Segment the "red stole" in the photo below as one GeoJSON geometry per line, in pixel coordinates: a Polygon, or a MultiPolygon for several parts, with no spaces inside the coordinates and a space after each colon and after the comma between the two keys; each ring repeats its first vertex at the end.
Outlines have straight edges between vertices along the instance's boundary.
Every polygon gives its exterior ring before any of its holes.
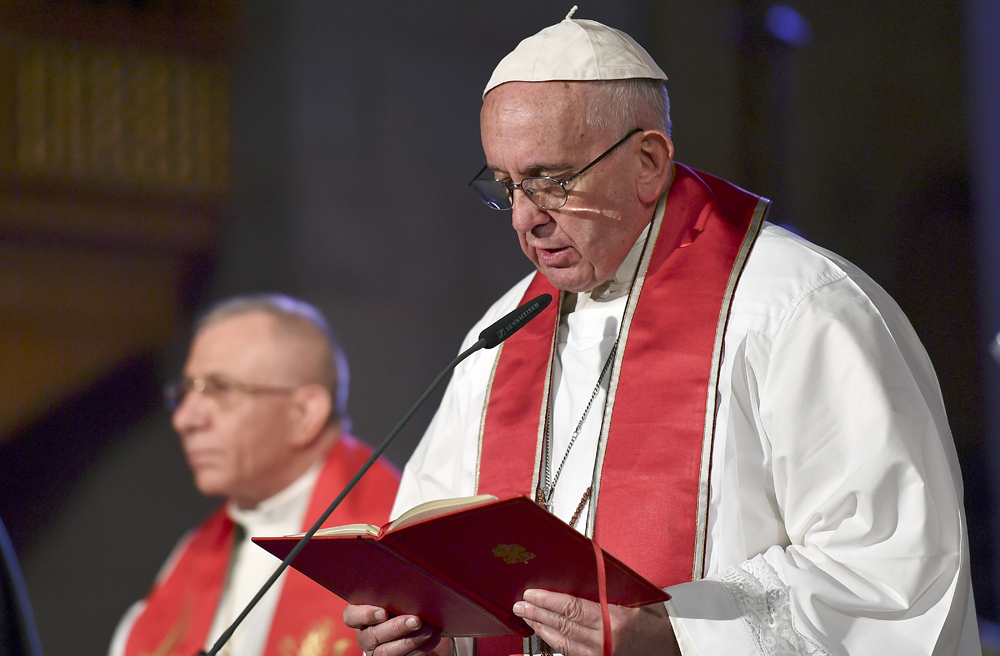
{"type": "MultiPolygon", "coordinates": [[[[157,582],[147,599],[147,605],[130,632],[125,651],[126,656],[193,656],[203,649],[220,600],[234,541],[234,524],[221,507],[199,527],[165,580],[157,582]]],[[[324,656],[361,655],[353,631],[342,624],[345,602],[295,570],[288,569],[264,654],[268,656],[298,656],[302,654],[320,654],[324,656]]],[[[379,525],[387,521],[398,485],[399,472],[381,459],[366,474],[323,526],[331,526],[361,522],[379,525]]],[[[372,453],[370,448],[352,436],[342,435],[330,451],[315,485],[304,522],[303,531],[311,526],[372,453]]]]}
{"type": "MultiPolygon", "coordinates": [[[[716,388],[724,330],[735,285],[763,219],[768,202],[726,182],[677,164],[661,219],[655,218],[627,305],[607,399],[588,523],[598,544],[662,588],[702,577],[708,502],[708,478],[714,422],[716,388]],[[690,226],[681,246],[673,249],[659,242],[660,225],[690,226]]],[[[542,314],[502,345],[491,383],[480,443],[478,492],[506,496],[523,493],[535,498],[541,461],[544,420],[561,303],[552,303],[542,314]]],[[[523,302],[542,293],[559,294],[546,278],[537,273],[525,293],[523,302]]],[[[491,640],[480,640],[480,654],[517,652],[517,644],[490,645],[491,640]]]]}

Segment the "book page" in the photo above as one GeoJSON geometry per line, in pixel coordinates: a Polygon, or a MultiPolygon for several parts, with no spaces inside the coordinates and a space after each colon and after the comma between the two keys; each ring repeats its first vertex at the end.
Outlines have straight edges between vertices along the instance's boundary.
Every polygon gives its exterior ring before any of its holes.
{"type": "Polygon", "coordinates": [[[426,519],[498,500],[495,495],[479,495],[475,496],[445,499],[426,502],[418,505],[403,513],[386,527],[386,532],[426,519]]]}
{"type": "MultiPolygon", "coordinates": [[[[314,537],[329,536],[340,536],[369,535],[376,538],[379,534],[380,528],[373,525],[360,523],[362,524],[352,524],[319,529],[314,535],[314,537]]],[[[306,533],[300,533],[289,537],[302,537],[306,533]]]]}
{"type": "MultiPolygon", "coordinates": [[[[426,502],[418,505],[405,512],[386,527],[386,532],[429,518],[498,500],[494,495],[478,495],[476,496],[445,499],[426,502]]],[[[369,524],[351,524],[319,529],[313,537],[332,536],[362,536],[366,535],[376,537],[380,536],[380,528],[369,524]]],[[[286,537],[302,537],[306,533],[300,533],[286,537]]]]}

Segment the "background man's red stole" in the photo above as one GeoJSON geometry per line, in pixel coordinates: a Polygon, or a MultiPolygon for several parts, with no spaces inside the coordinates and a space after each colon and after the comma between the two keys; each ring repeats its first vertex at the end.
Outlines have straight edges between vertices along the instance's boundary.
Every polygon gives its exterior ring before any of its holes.
{"type": "MultiPolygon", "coordinates": [[[[234,527],[223,506],[196,529],[192,540],[167,578],[156,586],[147,599],[147,607],[130,631],[125,656],[142,656],[146,654],[189,656],[202,651],[217,610],[233,545],[234,527]]],[[[346,603],[297,571],[288,569],[264,654],[270,656],[288,653],[289,645],[299,645],[306,637],[324,640],[324,654],[361,655],[354,632],[343,624],[342,615],[346,603]]],[[[398,472],[384,461],[378,461],[325,523],[330,526],[362,522],[380,524],[388,520],[395,488],[398,484],[398,472]]],[[[343,434],[329,451],[313,491],[302,530],[309,528],[370,456],[372,449],[350,435],[343,434]]],[[[274,559],[275,569],[281,561],[274,559]]]]}

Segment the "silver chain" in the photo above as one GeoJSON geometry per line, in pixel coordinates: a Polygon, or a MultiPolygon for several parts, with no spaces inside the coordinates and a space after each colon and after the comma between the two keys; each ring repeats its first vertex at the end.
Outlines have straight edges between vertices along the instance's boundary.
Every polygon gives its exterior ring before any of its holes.
{"type": "Polygon", "coordinates": [[[560,464],[556,471],[554,479],[551,475],[551,438],[552,410],[553,402],[550,398],[547,411],[544,438],[544,467],[545,481],[541,491],[542,502],[551,513],[552,507],[551,501],[557,483],[570,452],[577,439],[588,416],[592,405],[601,388],[601,384],[609,369],[614,359],[620,337],[616,340],[606,361],[597,382],[584,411],[577,425],[572,434],[560,464]]]}

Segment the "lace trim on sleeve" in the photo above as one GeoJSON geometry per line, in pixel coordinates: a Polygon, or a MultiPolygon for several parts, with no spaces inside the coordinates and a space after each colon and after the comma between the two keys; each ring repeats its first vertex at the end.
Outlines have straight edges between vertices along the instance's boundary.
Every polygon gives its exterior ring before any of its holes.
{"type": "Polygon", "coordinates": [[[759,555],[750,560],[726,570],[720,574],[720,579],[732,597],[737,608],[760,653],[765,656],[829,656],[828,652],[808,637],[798,632],[793,625],[787,586],[781,581],[776,571],[759,555]]]}

